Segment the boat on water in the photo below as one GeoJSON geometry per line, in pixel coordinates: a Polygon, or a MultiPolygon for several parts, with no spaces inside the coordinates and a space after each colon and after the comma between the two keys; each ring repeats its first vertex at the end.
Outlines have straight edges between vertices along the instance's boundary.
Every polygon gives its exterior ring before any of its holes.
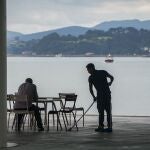
{"type": "Polygon", "coordinates": [[[111,63],[115,60],[113,58],[109,53],[105,59],[105,62],[107,63],[111,63]]]}

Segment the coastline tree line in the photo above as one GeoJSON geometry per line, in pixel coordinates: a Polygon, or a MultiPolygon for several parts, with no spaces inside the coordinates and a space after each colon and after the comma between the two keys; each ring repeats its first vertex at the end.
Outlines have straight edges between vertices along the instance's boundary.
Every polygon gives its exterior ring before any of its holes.
{"type": "Polygon", "coordinates": [[[97,30],[90,30],[88,31],[84,34],[77,37],[76,36],[68,35],[60,36],[59,34],[55,33],[50,34],[42,38],[37,40],[33,39],[29,41],[23,41],[18,38],[20,37],[16,37],[14,40],[8,41],[7,47],[8,53],[9,54],[20,55],[24,54],[33,55],[54,55],[58,54],[69,55],[84,55],[88,53],[90,54],[99,55],[105,55],[109,53],[116,55],[149,55],[150,53],[150,30],[148,30],[142,29],[138,30],[132,27],[124,28],[121,27],[117,28],[112,28],[107,31],[97,30]]]}

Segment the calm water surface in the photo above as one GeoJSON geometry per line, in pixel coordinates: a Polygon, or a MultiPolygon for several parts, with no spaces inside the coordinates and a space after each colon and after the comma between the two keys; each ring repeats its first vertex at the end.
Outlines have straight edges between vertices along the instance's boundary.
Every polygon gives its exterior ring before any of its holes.
{"type": "MultiPolygon", "coordinates": [[[[8,70],[8,81],[7,85],[8,93],[13,93],[17,91],[19,85],[24,82],[25,78],[29,77],[33,78],[34,82],[37,86],[39,96],[58,96],[58,92],[74,92],[78,94],[78,98],[77,105],[82,106],[86,108],[92,103],[92,98],[89,92],[88,85],[88,77],[89,75],[86,70],[86,64],[91,62],[94,63],[97,69],[104,69],[114,76],[115,79],[113,84],[111,87],[112,95],[112,99],[113,115],[143,115],[150,116],[150,58],[114,58],[114,63],[105,63],[104,60],[106,58],[98,57],[90,57],[72,58],[62,57],[58,58],[40,57],[8,57],[7,72],[8,70]]],[[[96,114],[96,103],[95,106],[90,110],[89,114],[96,114]]]]}

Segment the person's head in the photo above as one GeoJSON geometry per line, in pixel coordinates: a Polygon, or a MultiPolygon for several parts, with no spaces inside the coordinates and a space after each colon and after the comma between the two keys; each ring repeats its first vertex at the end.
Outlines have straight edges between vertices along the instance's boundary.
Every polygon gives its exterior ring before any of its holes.
{"type": "Polygon", "coordinates": [[[95,65],[93,63],[89,63],[89,65],[88,63],[86,67],[89,74],[93,74],[95,70],[95,65]]]}
{"type": "Polygon", "coordinates": [[[33,80],[30,78],[28,78],[24,81],[27,83],[33,83],[33,80]]]}

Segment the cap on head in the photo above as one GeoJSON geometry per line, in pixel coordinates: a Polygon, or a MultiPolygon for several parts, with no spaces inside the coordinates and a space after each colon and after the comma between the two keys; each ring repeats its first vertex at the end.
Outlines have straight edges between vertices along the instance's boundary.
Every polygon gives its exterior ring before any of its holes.
{"type": "Polygon", "coordinates": [[[27,83],[33,83],[33,80],[30,78],[28,78],[24,81],[27,83]]]}

